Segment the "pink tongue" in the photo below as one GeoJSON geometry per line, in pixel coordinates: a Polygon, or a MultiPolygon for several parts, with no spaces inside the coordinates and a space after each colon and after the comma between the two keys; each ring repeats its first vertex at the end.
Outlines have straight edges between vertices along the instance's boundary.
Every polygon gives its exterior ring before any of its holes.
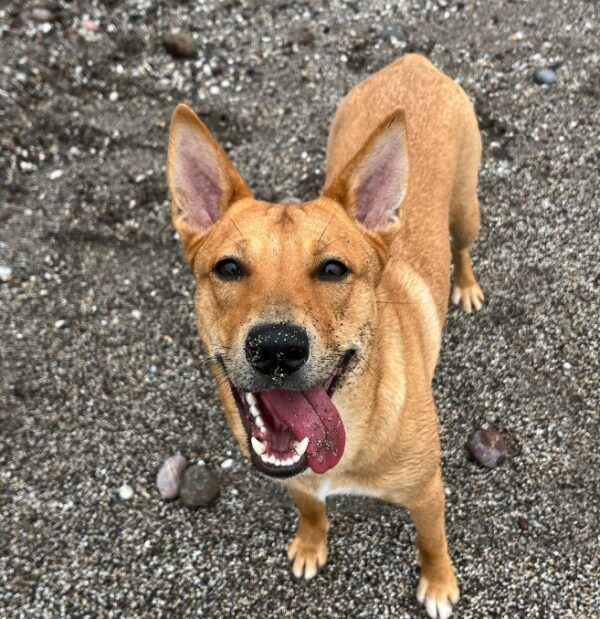
{"type": "Polygon", "coordinates": [[[345,430],[339,414],[326,392],[325,388],[321,387],[307,391],[276,390],[259,393],[261,402],[269,413],[291,429],[295,437],[299,441],[306,437],[310,438],[306,454],[308,464],[315,473],[321,474],[333,467],[339,462],[343,453],[345,444],[345,430]]]}

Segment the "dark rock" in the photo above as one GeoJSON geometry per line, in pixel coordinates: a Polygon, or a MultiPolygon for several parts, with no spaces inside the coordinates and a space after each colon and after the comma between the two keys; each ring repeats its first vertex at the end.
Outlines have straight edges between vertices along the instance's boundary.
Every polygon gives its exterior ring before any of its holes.
{"type": "Polygon", "coordinates": [[[502,464],[506,458],[508,451],[508,446],[502,434],[492,429],[481,429],[476,431],[467,446],[470,454],[477,462],[486,467],[490,468],[494,468],[502,464]]]}
{"type": "Polygon", "coordinates": [[[518,519],[518,524],[519,528],[523,531],[527,531],[529,528],[529,522],[527,518],[521,515],[518,519]]]}
{"type": "Polygon", "coordinates": [[[173,32],[165,35],[162,40],[162,43],[166,51],[176,58],[191,58],[197,56],[197,46],[190,34],[182,32],[173,32]]]}
{"type": "Polygon", "coordinates": [[[203,465],[193,465],[186,469],[183,475],[179,493],[182,503],[189,507],[204,507],[209,505],[216,499],[220,492],[219,485],[219,479],[209,468],[203,465]]]}
{"type": "Polygon", "coordinates": [[[254,192],[255,197],[259,200],[263,200],[269,202],[275,202],[275,195],[273,191],[269,187],[263,186],[257,186],[254,192]]]}
{"type": "Polygon", "coordinates": [[[295,44],[301,47],[306,47],[311,46],[314,42],[315,38],[313,34],[308,27],[301,27],[295,29],[290,32],[288,39],[290,43],[295,44]]]}
{"type": "Polygon", "coordinates": [[[143,37],[134,32],[128,32],[121,37],[118,43],[118,47],[120,51],[129,56],[137,54],[144,51],[145,45],[143,37]]]}
{"type": "Polygon", "coordinates": [[[9,28],[12,31],[16,31],[22,29],[26,24],[26,23],[23,18],[19,15],[18,14],[11,22],[9,28]]]}
{"type": "Polygon", "coordinates": [[[534,73],[534,81],[539,84],[552,84],[556,82],[557,78],[556,73],[552,69],[548,68],[537,69],[534,73]]]}

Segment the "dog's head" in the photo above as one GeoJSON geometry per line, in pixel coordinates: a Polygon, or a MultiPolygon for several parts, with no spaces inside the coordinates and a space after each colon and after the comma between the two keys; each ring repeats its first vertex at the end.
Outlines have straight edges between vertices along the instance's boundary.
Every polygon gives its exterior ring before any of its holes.
{"type": "Polygon", "coordinates": [[[345,446],[344,422],[332,401],[333,391],[350,388],[365,366],[377,320],[376,288],[384,268],[390,238],[396,226],[398,209],[406,191],[407,169],[403,116],[397,113],[384,122],[320,197],[304,204],[272,204],[256,200],[214,138],[189,107],[180,104],[173,115],[169,142],[168,171],[174,225],[183,243],[185,256],[192,266],[197,284],[195,300],[198,329],[219,379],[229,386],[240,416],[230,415],[229,422],[240,444],[247,444],[255,467],[273,477],[287,477],[302,472],[307,466],[319,474],[338,464],[345,446]]]}

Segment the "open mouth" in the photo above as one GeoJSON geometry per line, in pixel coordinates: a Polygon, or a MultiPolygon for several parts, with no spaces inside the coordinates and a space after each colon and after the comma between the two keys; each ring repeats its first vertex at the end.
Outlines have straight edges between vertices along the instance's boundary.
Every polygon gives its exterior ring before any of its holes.
{"type": "Polygon", "coordinates": [[[242,421],[247,433],[253,465],[261,472],[272,477],[284,478],[299,474],[309,466],[315,473],[322,474],[334,467],[342,457],[345,444],[345,431],[340,415],[332,401],[332,397],[354,354],[353,350],[345,353],[333,373],[321,386],[307,390],[276,389],[258,392],[243,392],[231,385],[242,421]]]}

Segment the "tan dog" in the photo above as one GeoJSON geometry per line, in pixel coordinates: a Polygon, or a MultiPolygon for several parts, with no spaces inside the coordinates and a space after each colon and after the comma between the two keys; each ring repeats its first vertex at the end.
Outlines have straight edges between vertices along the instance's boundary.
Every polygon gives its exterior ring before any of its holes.
{"type": "Polygon", "coordinates": [[[297,534],[289,549],[294,575],[311,578],[326,561],[328,522],[325,503],[326,495],[357,492],[407,506],[416,526],[421,574],[417,595],[431,617],[448,617],[459,594],[447,547],[437,419],[431,385],[438,356],[449,291],[451,251],[455,268],[454,300],[468,310],[480,307],[483,297],[471,270],[470,248],[479,230],[479,209],[476,189],[481,143],[474,111],[463,90],[419,55],[407,55],[365,80],[348,94],[337,111],[329,137],[326,187],[320,197],[307,203],[287,205],[257,201],[207,129],[187,106],[180,105],[174,113],[169,141],[168,178],[173,201],[173,220],[196,278],[196,315],[199,332],[213,365],[228,422],[241,448],[256,468],[267,476],[284,478],[301,515],[297,534]]]}

